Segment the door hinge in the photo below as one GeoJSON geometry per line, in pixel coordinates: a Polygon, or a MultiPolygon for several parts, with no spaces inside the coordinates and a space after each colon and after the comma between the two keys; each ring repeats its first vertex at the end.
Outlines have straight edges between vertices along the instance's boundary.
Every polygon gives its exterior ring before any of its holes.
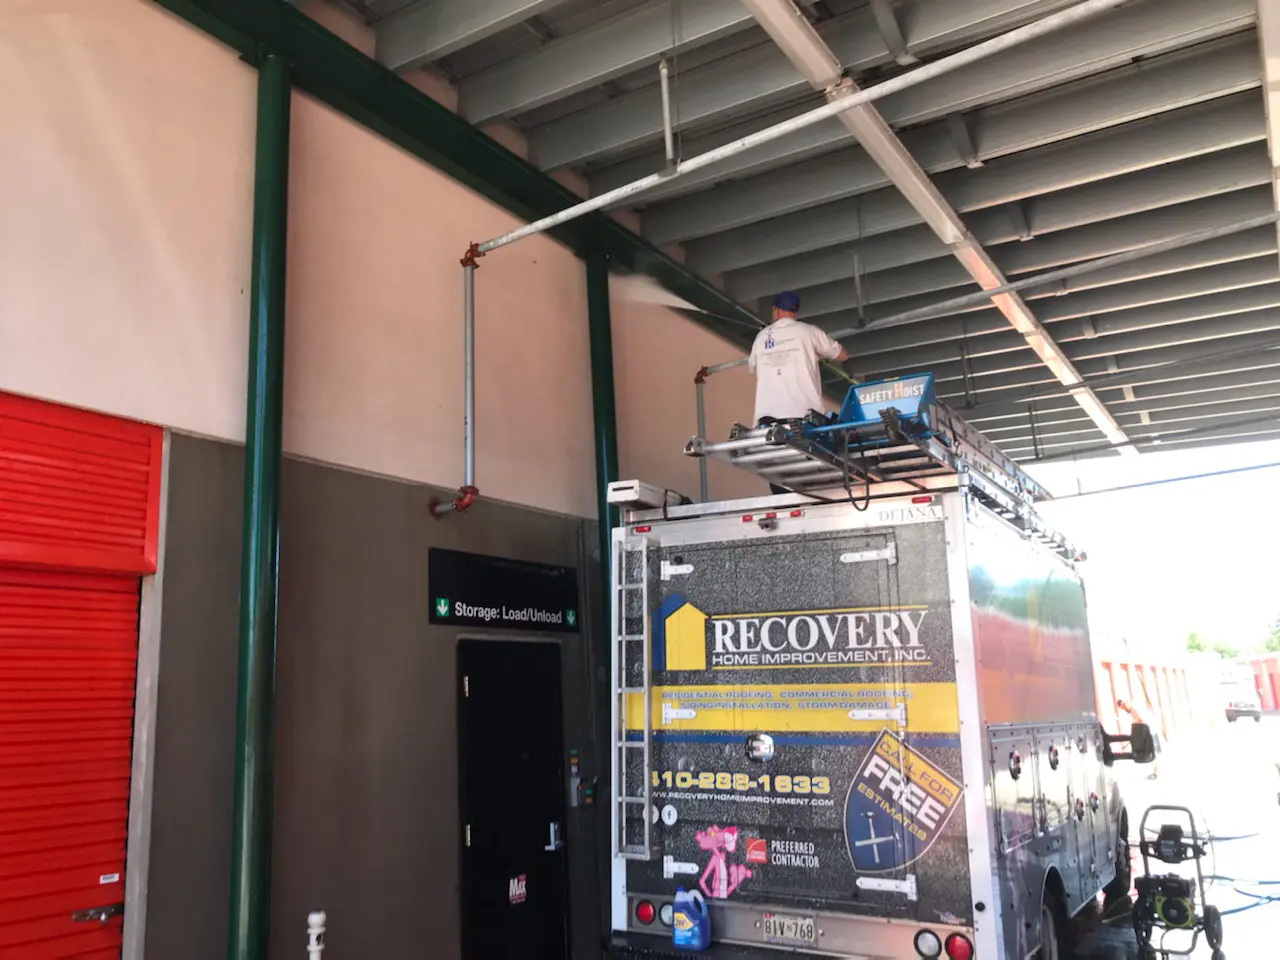
{"type": "Polygon", "coordinates": [[[694,569],[693,564],[678,564],[663,560],[661,563],[660,574],[662,580],[667,581],[677,576],[688,575],[692,573],[694,569]]]}
{"type": "Polygon", "coordinates": [[[465,845],[468,849],[471,845],[471,826],[469,823],[465,825],[465,845]]]}
{"type": "Polygon", "coordinates": [[[464,675],[463,680],[463,688],[464,698],[469,698],[469,676],[464,675]]]}
{"type": "Polygon", "coordinates": [[[672,879],[679,875],[698,875],[700,868],[697,863],[677,861],[671,856],[664,856],[662,862],[664,879],[672,879]]]}
{"type": "Polygon", "coordinates": [[[886,548],[844,553],[839,556],[839,563],[846,564],[880,561],[884,561],[891,565],[897,564],[896,542],[890,541],[886,548]]]}
{"type": "Polygon", "coordinates": [[[696,717],[697,711],[691,708],[675,707],[665,701],[662,705],[661,716],[661,721],[662,725],[668,725],[677,720],[688,719],[692,719],[696,717]]]}
{"type": "Polygon", "coordinates": [[[848,716],[851,720],[860,721],[873,721],[886,722],[891,721],[901,727],[906,725],[906,703],[900,703],[892,708],[881,708],[855,709],[848,711],[848,716]]]}
{"type": "Polygon", "coordinates": [[[884,892],[893,892],[905,894],[909,901],[916,901],[918,897],[918,889],[916,875],[908,874],[905,878],[900,880],[896,879],[859,876],[855,882],[859,889],[884,892]]]}

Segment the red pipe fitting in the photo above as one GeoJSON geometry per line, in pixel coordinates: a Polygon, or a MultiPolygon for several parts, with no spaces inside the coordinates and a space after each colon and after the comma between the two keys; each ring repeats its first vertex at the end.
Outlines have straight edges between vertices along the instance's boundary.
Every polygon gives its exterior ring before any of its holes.
{"type": "Polygon", "coordinates": [[[707,367],[703,365],[696,374],[694,380],[695,385],[705,384],[709,374],[707,367]]]}
{"type": "Polygon", "coordinates": [[[479,491],[477,487],[473,486],[464,486],[459,489],[459,497],[454,500],[454,510],[459,513],[464,512],[479,498],[479,491]]]}
{"type": "Polygon", "coordinates": [[[479,269],[478,258],[483,257],[484,253],[479,250],[479,246],[477,242],[472,242],[468,247],[466,252],[459,262],[463,267],[470,267],[479,269]]]}
{"type": "Polygon", "coordinates": [[[466,511],[475,503],[479,496],[479,488],[472,486],[464,486],[458,489],[458,496],[451,501],[431,500],[429,504],[430,513],[433,518],[439,519],[451,512],[461,513],[466,511]]]}

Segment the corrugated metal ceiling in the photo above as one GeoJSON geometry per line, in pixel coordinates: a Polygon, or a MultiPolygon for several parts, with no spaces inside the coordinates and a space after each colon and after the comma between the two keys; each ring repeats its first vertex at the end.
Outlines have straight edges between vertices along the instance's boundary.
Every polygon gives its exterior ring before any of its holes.
{"type": "MultiPolygon", "coordinates": [[[[1134,0],[1120,9],[877,102],[877,108],[1002,271],[1014,279],[1210,226],[1230,224],[1275,209],[1255,0],[1134,0]]],[[[1026,459],[1099,447],[1105,438],[997,311],[988,307],[886,328],[876,320],[973,290],[974,283],[842,125],[833,120],[663,187],[641,199],[642,233],[654,242],[683,244],[688,263],[748,305],[782,288],[799,289],[805,317],[832,329],[864,324],[846,340],[855,376],[876,377],[924,369],[936,371],[941,394],[1012,455],[1026,459]]],[[[474,123],[508,120],[527,132],[533,161],[546,170],[576,169],[597,193],[663,168],[661,117],[655,64],[665,54],[675,66],[674,103],[682,152],[691,157],[821,102],[737,0],[419,0],[371,0],[363,5],[379,29],[379,56],[392,67],[432,61],[458,82],[461,112],[474,123]],[[457,39],[443,55],[430,52],[446,34],[457,39]]],[[[1131,439],[1181,445],[1280,435],[1280,269],[1275,228],[1261,228],[1027,293],[1026,301],[1131,439]]],[[[903,56],[870,3],[829,0],[802,5],[849,74],[864,86],[911,67],[900,60],[930,60],[1070,5],[1066,0],[901,0],[890,7],[909,55],[903,56]]]]}

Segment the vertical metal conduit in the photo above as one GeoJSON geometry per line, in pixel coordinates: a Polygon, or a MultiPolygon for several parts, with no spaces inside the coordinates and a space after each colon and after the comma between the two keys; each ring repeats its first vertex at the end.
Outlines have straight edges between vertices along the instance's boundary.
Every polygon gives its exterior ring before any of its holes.
{"type": "Polygon", "coordinates": [[[475,476],[475,309],[474,301],[475,287],[475,265],[463,264],[464,285],[463,296],[464,308],[464,387],[465,391],[464,418],[465,445],[464,454],[464,488],[474,488],[475,476]]]}
{"type": "Polygon", "coordinates": [[[475,484],[475,437],[476,433],[475,412],[475,272],[478,267],[476,250],[473,244],[462,259],[463,277],[464,381],[464,482],[457,492],[457,496],[451,501],[433,502],[431,506],[432,515],[438,518],[453,512],[464,512],[474,504],[479,495],[479,491],[475,484]]]}

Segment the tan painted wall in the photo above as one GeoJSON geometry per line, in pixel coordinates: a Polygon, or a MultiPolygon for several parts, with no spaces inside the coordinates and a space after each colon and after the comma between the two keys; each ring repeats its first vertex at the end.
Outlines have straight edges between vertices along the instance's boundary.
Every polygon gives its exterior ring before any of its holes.
{"type": "MultiPolygon", "coordinates": [[[[458,261],[469,239],[484,239],[519,225],[517,220],[328,108],[298,94],[294,102],[289,263],[290,276],[286,394],[287,444],[302,455],[391,475],[456,486],[462,480],[462,272],[458,261]]],[[[575,256],[551,240],[535,238],[490,255],[477,272],[477,481],[485,495],[587,517],[594,513],[594,471],[584,268],[575,256]]]]}
{"type": "MultiPolygon", "coordinates": [[[[223,438],[243,439],[255,73],[214,41],[142,0],[8,0],[0,16],[0,130],[8,147],[0,153],[0,339],[0,388],[223,438]]],[[[294,96],[287,342],[286,449],[297,455],[451,487],[462,481],[460,255],[467,241],[517,226],[515,219],[389,144],[301,95],[294,96]]],[[[552,241],[537,238],[492,258],[479,275],[478,477],[486,495],[563,512],[592,515],[594,507],[584,276],[581,261],[552,241]]]]}
{"type": "Polygon", "coordinates": [[[0,10],[0,281],[0,388],[234,440],[242,437],[251,222],[255,72],[223,48],[142,0],[4,0],[0,10]]]}
{"type": "MultiPolygon", "coordinates": [[[[145,0],[3,0],[0,23],[0,210],[0,388],[230,440],[243,439],[256,73],[216,42],[145,0]]],[[[515,227],[514,218],[325,106],[299,94],[294,97],[291,165],[285,447],[292,454],[452,488],[462,481],[461,253],[466,243],[515,227]]],[[[584,270],[580,261],[553,241],[537,237],[491,255],[478,272],[478,481],[485,495],[555,511],[594,516],[594,482],[584,270]]],[[[732,356],[732,348],[664,308],[615,302],[616,369],[623,472],[697,494],[697,465],[680,454],[694,427],[691,379],[696,366],[732,356]]],[[[749,378],[740,371],[717,378],[708,388],[709,430],[714,436],[751,411],[749,378]]],[[[715,467],[712,495],[756,492],[749,478],[715,467]]]]}
{"type": "MultiPolygon", "coordinates": [[[[696,499],[699,491],[698,462],[683,455],[685,442],[696,433],[696,403],[693,377],[700,367],[736,358],[742,351],[669,309],[619,295],[620,284],[615,284],[611,301],[621,478],[636,478],[672,489],[696,499]]],[[[712,377],[705,387],[705,415],[708,437],[723,439],[734,422],[750,422],[754,407],[754,379],[742,366],[712,377]]],[[[768,487],[748,474],[718,462],[709,461],[709,491],[711,499],[728,499],[768,494],[768,487]]]]}

